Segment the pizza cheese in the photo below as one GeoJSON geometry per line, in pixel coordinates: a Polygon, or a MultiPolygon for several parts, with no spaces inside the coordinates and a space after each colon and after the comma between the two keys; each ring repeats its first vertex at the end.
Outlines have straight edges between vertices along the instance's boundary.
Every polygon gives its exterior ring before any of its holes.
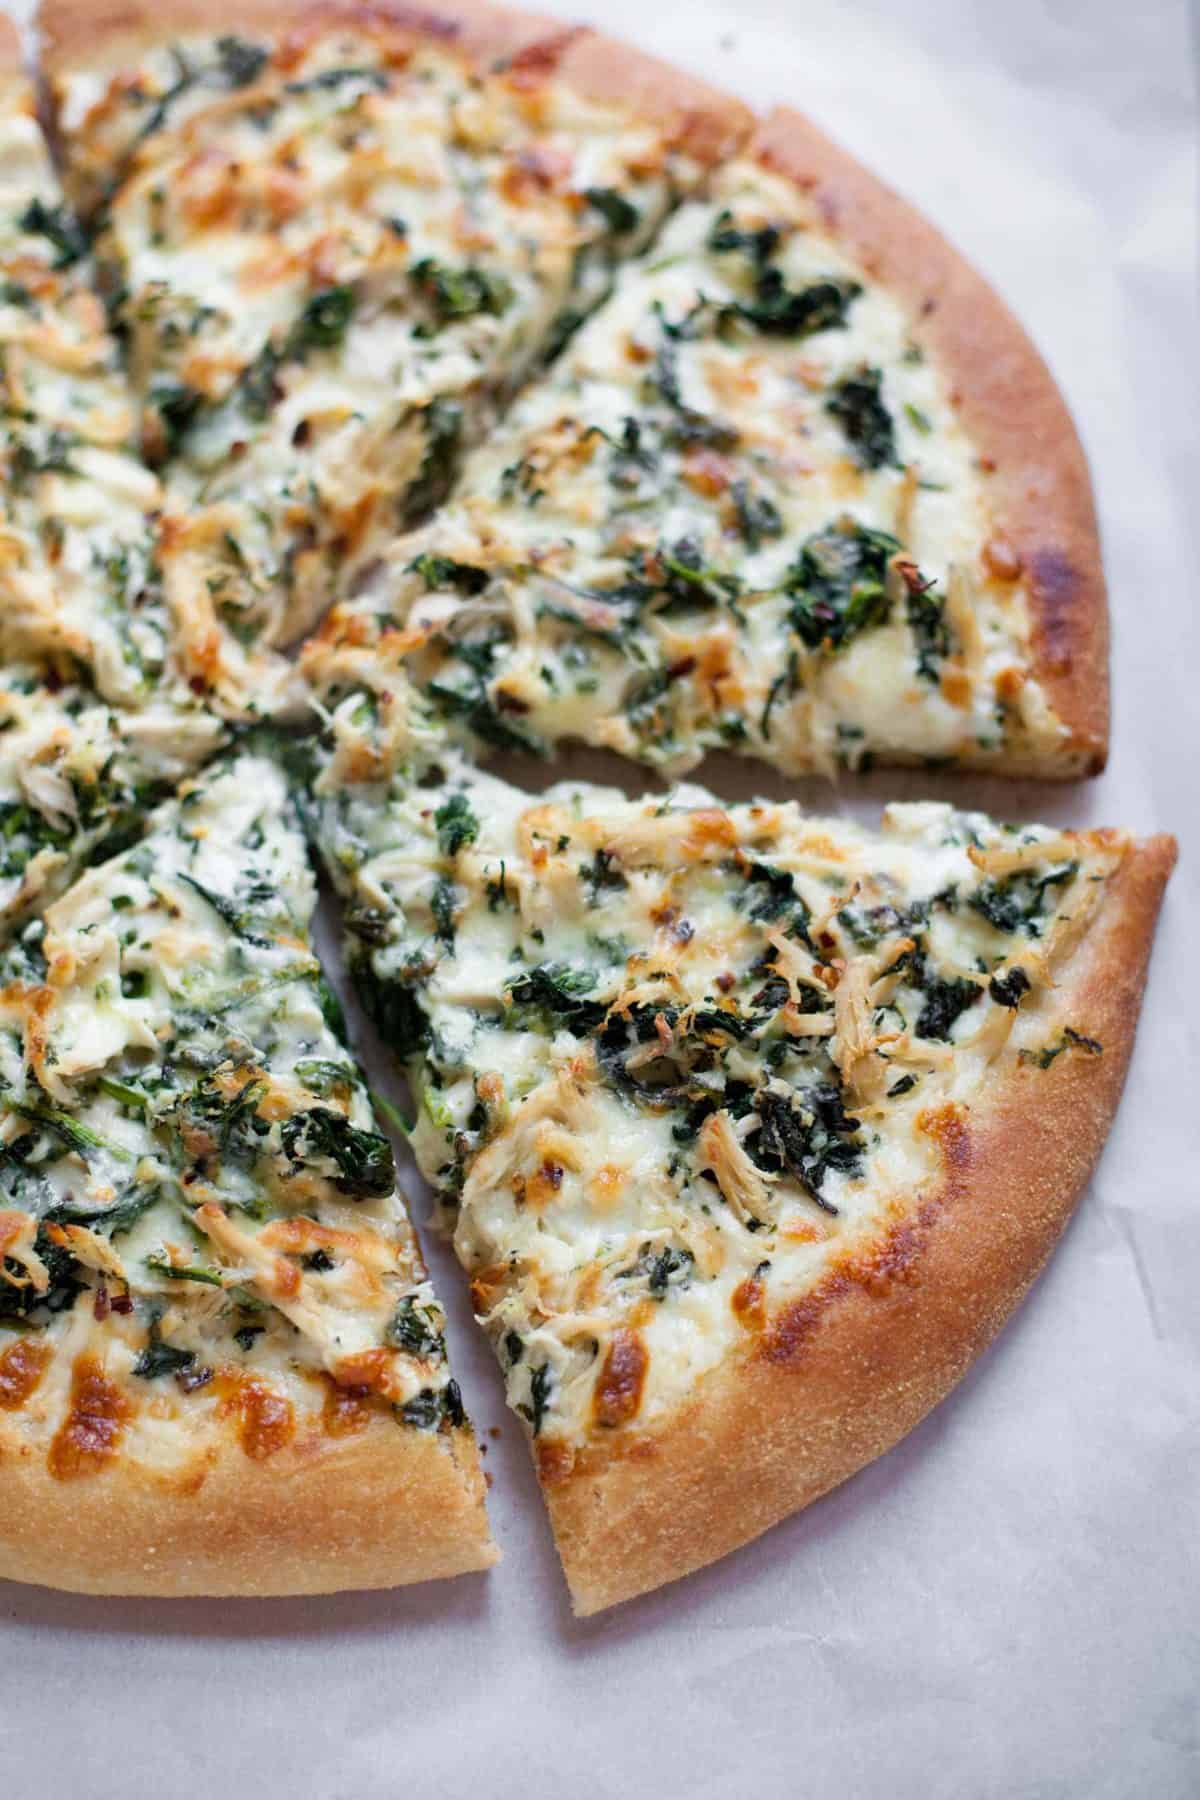
{"type": "MultiPolygon", "coordinates": [[[[1128,1020],[1112,1032],[1095,995],[1077,995],[1073,973],[1086,966],[1131,869],[1170,867],[1164,843],[1141,850],[1120,834],[1009,827],[938,804],[892,806],[879,834],[768,802],[725,808],[700,789],[629,802],[618,792],[563,781],[536,798],[480,771],[437,738],[415,693],[398,702],[364,687],[336,701],[315,792],[315,832],[346,902],[347,959],[366,1005],[411,1069],[421,1108],[410,1142],[441,1204],[505,1375],[510,1402],[527,1423],[550,1501],[654,1443],[765,1342],[778,1322],[852,1262],[906,1231],[999,1092],[1043,1097],[1036,1080],[1057,1067],[1124,1061],[1128,1020]]],[[[595,1542],[563,1550],[576,1597],[586,1609],[665,1579],[674,1548],[631,1579],[597,1566],[595,1542]]],[[[647,1464],[643,1511],[658,1534],[676,1500],[647,1464]]]]}
{"type": "Polygon", "coordinates": [[[452,500],[425,530],[401,542],[329,620],[326,634],[405,629],[397,649],[446,716],[464,720],[482,740],[539,748],[576,738],[679,772],[720,747],[765,759],[788,773],[856,768],[872,759],[967,764],[1066,776],[1097,756],[1096,735],[1059,712],[1040,668],[1030,570],[1007,532],[987,455],[960,415],[957,379],[916,311],[827,225],[817,193],[767,164],[765,145],[717,173],[710,198],[683,206],[544,380],[531,388],[468,465],[452,500]]]}
{"type": "Polygon", "coordinates": [[[741,109],[724,103],[695,128],[700,91],[642,115],[615,94],[592,93],[574,34],[514,29],[511,43],[361,8],[272,20],[243,39],[145,14],[147,43],[111,77],[85,46],[55,66],[68,158],[117,284],[147,451],[167,472],[171,517],[166,579],[182,610],[210,583],[219,582],[218,606],[245,634],[275,642],[298,635],[390,537],[445,494],[462,443],[477,435],[515,384],[562,341],[608,287],[616,259],[635,250],[741,126],[741,109]]]}

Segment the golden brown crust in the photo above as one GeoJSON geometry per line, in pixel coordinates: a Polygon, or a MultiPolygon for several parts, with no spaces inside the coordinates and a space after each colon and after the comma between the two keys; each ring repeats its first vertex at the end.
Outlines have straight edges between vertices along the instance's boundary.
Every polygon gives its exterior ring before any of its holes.
{"type": "Polygon", "coordinates": [[[1070,734],[1070,756],[1063,768],[1039,773],[1097,773],[1106,762],[1109,732],[1108,617],[1100,543],[1087,465],[1074,425],[1053,377],[1018,321],[979,274],[921,215],[800,115],[780,108],[763,121],[750,146],[752,155],[810,192],[828,229],[867,269],[907,304],[917,322],[916,334],[949,376],[963,422],[991,473],[990,488],[1000,535],[1021,557],[1032,611],[1034,673],[1070,734]]]}
{"type": "MultiPolygon", "coordinates": [[[[750,131],[754,117],[740,101],[652,57],[585,27],[520,9],[494,7],[481,0],[437,0],[428,5],[387,0],[248,0],[238,11],[238,30],[253,36],[348,24],[422,42],[438,42],[456,48],[479,69],[509,68],[517,79],[533,85],[552,76],[563,80],[583,97],[625,107],[633,116],[649,118],[665,127],[667,135],[707,165],[731,153],[750,131]]],[[[100,0],[42,0],[38,15],[45,68],[52,78],[78,68],[113,72],[151,47],[191,33],[211,34],[216,28],[212,6],[204,0],[100,0]]]]}
{"type": "Polygon", "coordinates": [[[1102,1057],[1061,1054],[1045,1069],[1015,1062],[967,1124],[947,1119],[937,1132],[945,1173],[883,1240],[831,1270],[816,1291],[775,1314],[748,1355],[715,1371],[692,1401],[654,1434],[627,1430],[558,1481],[546,1470],[546,1497],[576,1610],[585,1615],[675,1579],[722,1556],[823,1494],[895,1444],[950,1391],[1016,1308],[1048,1257],[1094,1167],[1116,1110],[1132,1045],[1160,897],[1176,856],[1173,840],[1160,836],[1132,850],[1109,888],[1103,910],[1060,977],[1047,1020],[1051,1032],[1066,1022],[1103,1044],[1102,1057]]]}
{"type": "Polygon", "coordinates": [[[15,1422],[0,1421],[0,1576],[88,1593],[156,1595],[282,1595],[394,1586],[486,1568],[499,1557],[488,1530],[477,1447],[466,1430],[446,1436],[403,1428],[377,1415],[360,1434],[342,1438],[304,1437],[264,1461],[251,1461],[232,1439],[217,1454],[202,1482],[153,1475],[128,1458],[118,1457],[100,1472],[65,1482],[50,1473],[44,1448],[32,1450],[15,1422]]]}
{"type": "Polygon", "coordinates": [[[6,13],[0,16],[0,82],[8,83],[10,77],[24,76],[23,53],[20,37],[12,20],[6,13]]]}

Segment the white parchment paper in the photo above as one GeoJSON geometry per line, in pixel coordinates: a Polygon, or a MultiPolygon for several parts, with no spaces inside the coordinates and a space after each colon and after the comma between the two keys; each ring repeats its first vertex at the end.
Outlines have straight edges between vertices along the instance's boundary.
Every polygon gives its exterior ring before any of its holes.
{"type": "MultiPolygon", "coordinates": [[[[425,1234],[468,1404],[487,1444],[492,1520],[505,1560],[492,1574],[390,1594],[294,1602],[103,1602],[0,1584],[0,1791],[10,1800],[65,1796],[368,1800],[566,1794],[586,1800],[727,1796],[881,1799],[1194,1800],[1200,1792],[1200,1125],[1200,807],[1200,629],[1198,625],[1195,41],[1181,0],[721,0],[592,0],[598,23],[736,90],[753,104],[797,104],[921,205],[1014,304],[1061,380],[1093,461],[1115,614],[1113,766],[1099,781],[1065,792],[876,775],[847,793],[805,791],[808,802],[872,817],[886,798],[929,792],[1061,823],[1110,822],[1179,833],[1184,855],[1169,892],[1128,1091],[1098,1174],[1048,1272],[1015,1321],[952,1397],[897,1450],[827,1499],[712,1570],[589,1623],[572,1622],[523,1443],[444,1249],[425,1234]]],[[[237,9],[213,3],[213,19],[236,31],[237,9]]],[[[738,793],[771,784],[743,771],[738,793]]]]}

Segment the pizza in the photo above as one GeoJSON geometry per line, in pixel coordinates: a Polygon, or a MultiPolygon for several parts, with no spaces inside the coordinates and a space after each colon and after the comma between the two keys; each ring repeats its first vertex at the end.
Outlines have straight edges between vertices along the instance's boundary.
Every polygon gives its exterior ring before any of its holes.
{"type": "Polygon", "coordinates": [[[467,466],[451,501],[425,529],[400,542],[330,619],[325,633],[389,634],[423,688],[482,742],[539,749],[574,738],[680,773],[717,748],[757,757],[788,773],[837,772],[874,761],[950,764],[1061,778],[1101,767],[1107,750],[1106,619],[1099,551],[1083,455],[1051,377],[1015,320],[931,230],[792,112],[778,112],[714,178],[706,195],[682,206],[541,382],[531,386],[467,466]]]}
{"type": "Polygon", "coordinates": [[[0,1573],[86,1592],[264,1594],[381,1586],[486,1568],[493,1560],[480,1457],[393,1155],[402,1125],[530,1443],[576,1610],[586,1614],[669,1582],[737,1547],[883,1453],[949,1391],[1019,1303],[1072,1213],[1119,1102],[1173,840],[996,822],[969,802],[892,804],[876,828],[801,810],[786,778],[901,763],[1064,780],[1100,770],[1108,752],[1107,601],[1085,461],[1056,385],[1014,318],[933,229],[793,112],[768,117],[595,32],[466,0],[432,6],[251,0],[229,32],[192,0],[45,0],[39,20],[57,160],[49,158],[12,30],[0,34],[0,1573]],[[313,939],[317,861],[333,886],[351,986],[409,1080],[411,1121],[372,1100],[313,939]],[[738,805],[679,779],[720,749],[754,757],[771,795],[738,805]],[[610,750],[677,783],[648,795],[574,778],[568,745],[610,750]],[[557,759],[535,792],[517,782],[498,752],[557,759]]]}
{"type": "Polygon", "coordinates": [[[630,86],[604,39],[524,16],[475,8],[431,14],[336,4],[305,10],[261,0],[242,15],[238,37],[215,31],[209,6],[118,6],[97,50],[94,6],[51,0],[41,10],[72,184],[113,274],[147,452],[168,478],[172,540],[164,575],[184,607],[211,578],[240,629],[277,642],[309,626],[352,572],[445,493],[461,443],[479,434],[520,378],[559,343],[608,287],[615,260],[647,240],[668,208],[744,130],[744,109],[672,73],[663,87],[648,63],[630,86]]]}
{"type": "Polygon", "coordinates": [[[381,1586],[486,1566],[493,1558],[477,1452],[446,1357],[443,1319],[398,1191],[390,1141],[380,1132],[307,934],[316,890],[281,768],[267,756],[246,750],[185,783],[134,848],[87,871],[8,947],[0,973],[0,1345],[0,1572],[85,1590],[157,1592],[307,1592],[335,1586],[381,1586]]]}
{"type": "Polygon", "coordinates": [[[346,959],[366,1005],[409,1068],[420,1111],[409,1141],[438,1198],[516,1411],[526,1423],[577,1611],[590,1612],[690,1571],[759,1532],[890,1446],[947,1392],[1017,1304],[1061,1231],[1096,1158],[1122,1083],[1158,900],[1175,853],[1172,840],[997,825],[981,814],[929,803],[891,806],[878,833],[767,801],[728,807],[687,786],[643,799],[566,780],[533,797],[440,745],[415,693],[402,712],[362,689],[341,699],[313,782],[315,835],[345,899],[346,959]]]}

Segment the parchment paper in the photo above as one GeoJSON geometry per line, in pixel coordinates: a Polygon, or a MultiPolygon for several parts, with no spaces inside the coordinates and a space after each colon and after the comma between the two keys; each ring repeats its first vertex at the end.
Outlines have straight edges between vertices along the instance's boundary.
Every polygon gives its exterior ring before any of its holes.
{"type": "MultiPolygon", "coordinates": [[[[896,1451],[830,1497],[716,1568],[592,1622],[572,1622],[523,1444],[444,1248],[424,1237],[451,1320],[452,1352],[495,1479],[489,1506],[505,1562],[489,1575],[378,1596],[267,1603],[102,1602],[0,1584],[0,1791],[13,1800],[56,1796],[369,1800],[566,1793],[587,1800],[723,1796],[986,1800],[992,1797],[1188,1800],[1200,1793],[1198,1530],[1200,1526],[1200,990],[1197,785],[1200,780],[1195,287],[1196,117],[1194,43],[1183,4],[1078,0],[740,0],[735,4],[590,0],[604,26],[734,89],[754,104],[798,104],[925,208],[1010,300],[1057,371],[1095,467],[1114,611],[1116,707],[1112,768],[1100,781],[1064,792],[879,776],[838,795],[805,790],[808,802],[872,817],[887,798],[934,792],[1060,823],[1110,822],[1180,833],[1185,857],[1169,892],[1130,1083],[1098,1176],[1034,1296],[953,1397],[896,1451]]],[[[237,9],[213,3],[214,18],[236,31],[237,9]]],[[[744,771],[736,790],[771,787],[744,771]]]]}

